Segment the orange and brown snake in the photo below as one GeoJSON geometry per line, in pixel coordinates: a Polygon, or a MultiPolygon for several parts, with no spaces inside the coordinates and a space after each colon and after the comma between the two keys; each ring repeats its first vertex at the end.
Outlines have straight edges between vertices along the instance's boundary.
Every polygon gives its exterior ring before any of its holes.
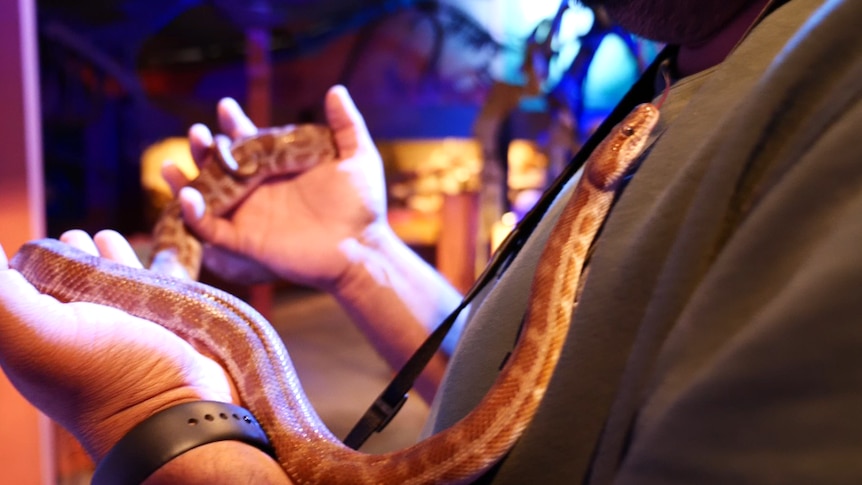
{"type": "MultiPolygon", "coordinates": [[[[202,164],[200,174],[188,184],[199,191],[203,197],[207,210],[216,215],[222,215],[234,208],[261,183],[273,177],[300,173],[317,164],[334,160],[338,154],[330,130],[326,126],[311,124],[301,124],[260,130],[254,135],[239,140],[233,143],[224,135],[216,135],[207,160],[202,164]]],[[[150,269],[182,278],[197,280],[202,258],[202,246],[196,237],[190,233],[183,221],[179,201],[175,199],[164,208],[153,230],[154,248],[150,269]]]]}
{"type": "Polygon", "coordinates": [[[146,270],[134,269],[89,255],[54,240],[41,240],[26,244],[12,260],[11,265],[39,290],[62,301],[86,301],[115,307],[164,326],[220,362],[235,382],[243,405],[254,414],[273,443],[279,462],[295,484],[377,483],[396,484],[429,483],[462,483],[471,481],[496,463],[514,444],[533,417],[554,370],[570,323],[575,295],[588,249],[613,201],[616,188],[634,160],[638,158],[659,115],[655,106],[643,103],[627,116],[594,151],[576,188],[553,231],[537,267],[530,304],[518,344],[489,392],[477,407],[455,425],[408,448],[380,455],[367,454],[345,447],[321,422],[302,390],[284,346],[268,322],[244,302],[218,289],[146,270]]]}

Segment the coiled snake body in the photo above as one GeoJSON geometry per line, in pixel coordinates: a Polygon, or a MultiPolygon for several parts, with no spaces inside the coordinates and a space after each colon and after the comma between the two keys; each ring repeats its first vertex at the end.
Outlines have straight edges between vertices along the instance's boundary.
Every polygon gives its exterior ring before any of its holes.
{"type": "MultiPolygon", "coordinates": [[[[41,240],[26,244],[10,263],[41,291],[63,301],[85,301],[112,306],[164,326],[220,362],[234,381],[244,405],[255,415],[272,442],[281,465],[294,483],[394,483],[462,483],[472,480],[496,463],[514,444],[534,415],[556,365],[570,322],[578,282],[588,249],[614,198],[615,189],[645,145],[647,136],[659,117],[655,106],[639,105],[593,152],[575,191],[555,227],[537,267],[529,309],[518,344],[491,389],[476,408],[455,425],[408,448],[374,456],[347,448],[327,430],[306,398],[282,342],[268,322],[244,302],[216,288],[151,271],[134,269],[91,256],[53,240],[41,240]]],[[[268,151],[257,146],[256,154],[289,153],[288,144],[297,143],[298,135],[293,142],[271,138],[268,151]]],[[[305,134],[305,142],[319,138],[328,140],[323,152],[330,153],[332,140],[319,127],[305,134]]],[[[240,172],[247,167],[240,161],[228,171],[240,172]]],[[[203,191],[210,182],[198,182],[203,191]]],[[[254,163],[262,164],[268,157],[264,156],[254,163]]],[[[222,205],[231,208],[236,201],[222,205]]],[[[247,180],[259,178],[253,173],[247,180]]]]}

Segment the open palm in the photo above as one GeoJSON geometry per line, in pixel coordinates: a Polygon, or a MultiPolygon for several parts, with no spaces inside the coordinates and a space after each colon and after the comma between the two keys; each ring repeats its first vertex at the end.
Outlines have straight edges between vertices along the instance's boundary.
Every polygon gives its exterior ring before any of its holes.
{"type": "MultiPolygon", "coordinates": [[[[225,217],[217,217],[204,210],[202,199],[193,189],[180,190],[184,216],[189,225],[209,246],[205,254],[205,264],[225,278],[248,282],[275,276],[324,289],[332,289],[346,269],[354,252],[373,245],[380,232],[388,230],[385,220],[386,207],[382,163],[363,121],[345,89],[337,85],[326,96],[326,115],[334,136],[339,156],[335,162],[319,164],[298,175],[269,180],[259,187],[233,211],[225,217]]],[[[233,100],[227,99],[218,104],[221,130],[235,139],[254,134],[257,129],[233,100]]],[[[190,131],[193,157],[201,164],[213,137],[204,126],[196,125],[190,131]]],[[[187,182],[169,166],[165,175],[175,188],[187,182]]]]}
{"type": "MultiPolygon", "coordinates": [[[[225,372],[218,364],[197,352],[192,346],[161,326],[110,307],[82,302],[64,303],[40,293],[15,270],[9,268],[5,253],[0,249],[0,364],[12,383],[30,402],[69,430],[97,461],[135,423],[176,404],[204,399],[236,403],[233,387],[225,372]]],[[[116,232],[104,231],[96,235],[95,241],[81,231],[71,231],[60,238],[80,249],[128,265],[141,266],[129,244],[116,232]]]]}

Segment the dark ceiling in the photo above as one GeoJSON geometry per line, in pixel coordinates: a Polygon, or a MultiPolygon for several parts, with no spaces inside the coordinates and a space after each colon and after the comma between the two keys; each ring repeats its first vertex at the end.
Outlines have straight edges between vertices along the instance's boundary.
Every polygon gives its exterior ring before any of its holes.
{"type": "Polygon", "coordinates": [[[243,56],[245,33],[250,28],[264,28],[270,33],[273,54],[288,56],[371,22],[395,10],[406,7],[435,8],[436,1],[394,0],[368,0],[359,2],[348,0],[132,0],[88,0],[77,2],[62,0],[38,0],[40,32],[46,40],[63,43],[76,50],[91,50],[91,55],[103,54],[124,64],[146,69],[180,64],[239,59],[243,56]]]}

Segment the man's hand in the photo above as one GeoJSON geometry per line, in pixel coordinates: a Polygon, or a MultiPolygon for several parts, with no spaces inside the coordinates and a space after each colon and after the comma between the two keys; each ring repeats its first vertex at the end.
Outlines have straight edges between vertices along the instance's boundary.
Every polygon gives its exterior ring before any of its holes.
{"type": "MultiPolygon", "coordinates": [[[[5,253],[0,247],[0,365],[15,387],[35,406],[68,429],[97,461],[133,426],[159,411],[180,403],[204,399],[237,403],[230,379],[218,364],[200,354],[190,345],[161,326],[109,307],[85,303],[62,303],[52,297],[41,294],[16,271],[9,268],[5,253]]],[[[99,255],[127,265],[140,267],[140,263],[126,240],[114,231],[102,231],[92,239],[82,231],[70,231],[60,238],[65,242],[94,255],[99,255]]]]}
{"type": "MultiPolygon", "coordinates": [[[[382,163],[361,116],[344,88],[337,85],[328,92],[325,102],[327,120],[334,133],[339,156],[337,162],[320,164],[296,176],[274,179],[263,184],[226,217],[217,217],[207,211],[200,194],[192,188],[179,189],[188,182],[176,166],[166,165],[164,175],[180,197],[184,218],[195,233],[210,245],[205,252],[204,264],[226,279],[240,279],[245,282],[266,280],[277,277],[331,291],[348,269],[357,248],[374,247],[386,230],[386,200],[382,163]]],[[[218,111],[221,130],[234,139],[255,134],[257,129],[234,100],[225,98],[219,103],[218,111]]],[[[189,134],[193,157],[199,165],[205,161],[213,135],[202,125],[194,125],[189,134]]]]}
{"type": "MultiPolygon", "coordinates": [[[[188,181],[175,166],[167,163],[162,173],[180,198],[185,222],[205,243],[204,265],[223,278],[244,283],[251,283],[280,278],[321,289],[333,295],[362,332],[394,370],[400,368],[427,335],[460,301],[460,295],[444,278],[399,239],[386,221],[386,195],[382,162],[360,114],[344,87],[336,86],[328,91],[325,101],[326,118],[333,132],[338,154],[337,161],[317,165],[298,175],[271,180],[258,187],[236,208],[224,217],[218,217],[207,211],[200,194],[192,188],[182,188],[188,181]]],[[[233,100],[225,99],[217,106],[221,131],[234,139],[254,134],[258,130],[233,100]]],[[[211,132],[202,125],[194,125],[189,132],[192,155],[199,165],[206,160],[213,141],[211,132]]],[[[443,375],[445,357],[440,355],[427,368],[416,386],[429,401],[443,375]]]]}

